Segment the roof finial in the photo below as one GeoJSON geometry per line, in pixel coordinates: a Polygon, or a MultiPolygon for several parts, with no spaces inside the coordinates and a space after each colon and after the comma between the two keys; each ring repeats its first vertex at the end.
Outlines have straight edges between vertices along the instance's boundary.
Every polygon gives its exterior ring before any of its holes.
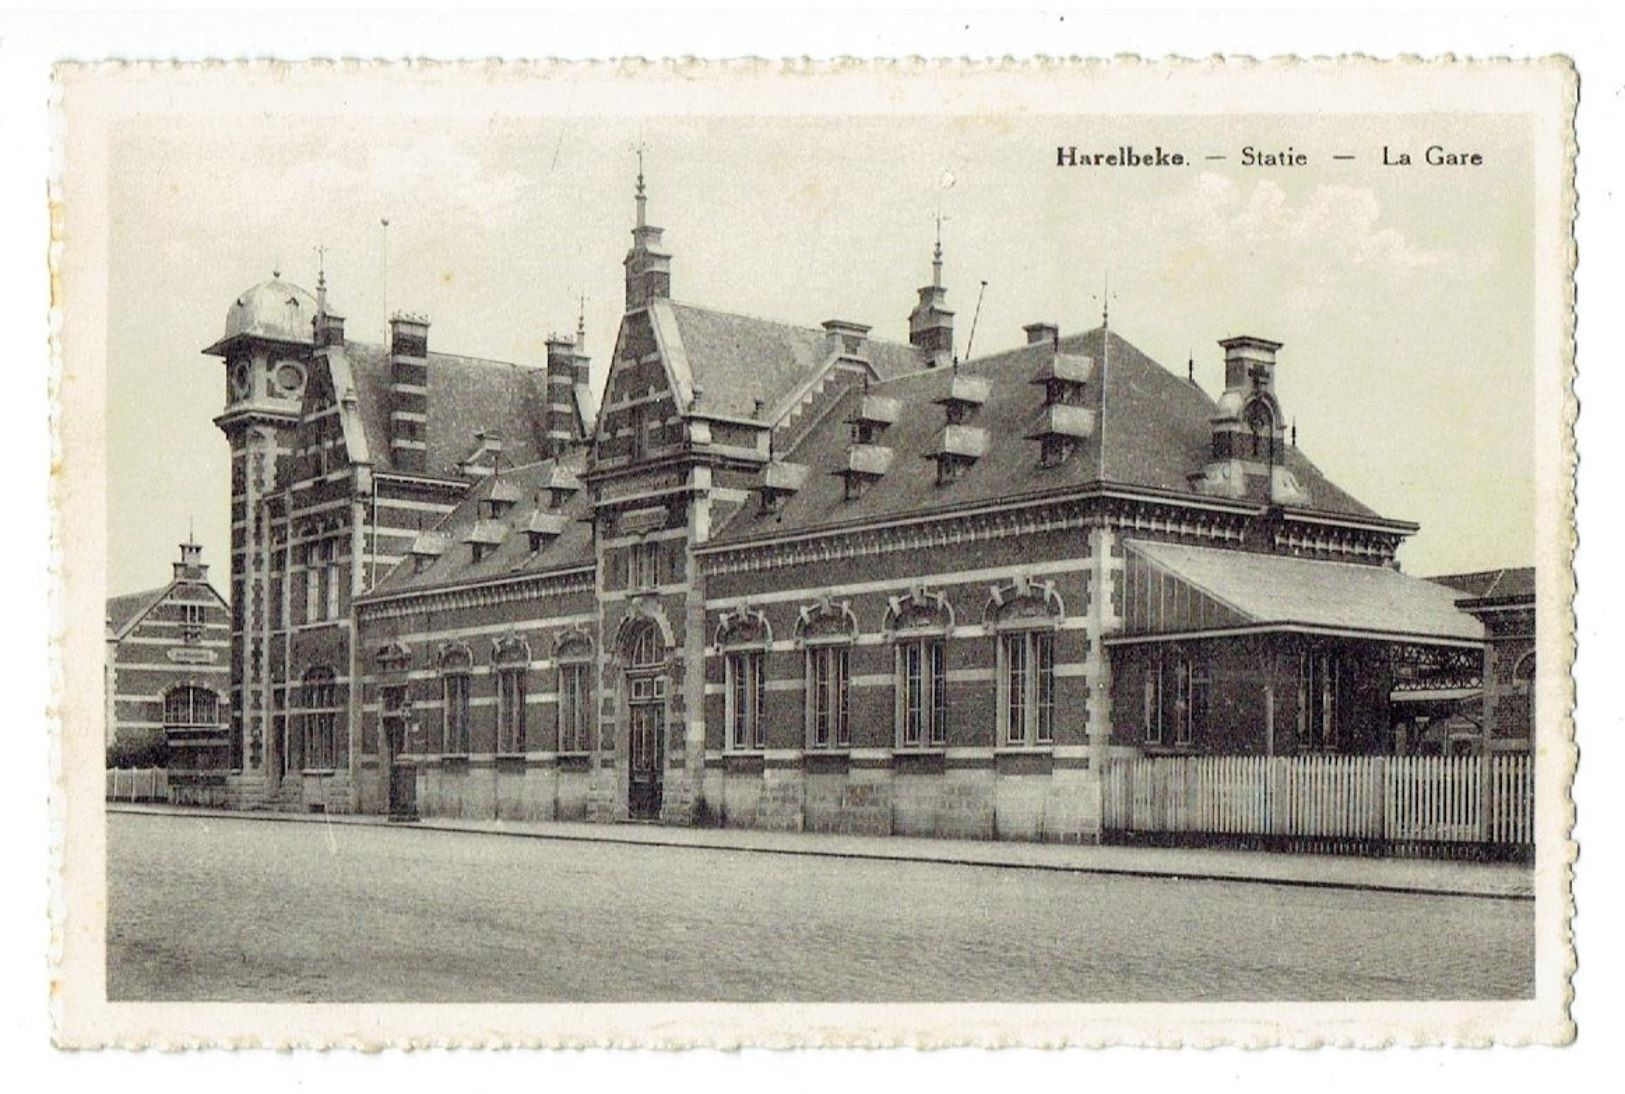
{"type": "Polygon", "coordinates": [[[1188,351],[1188,380],[1191,384],[1195,385],[1194,374],[1194,356],[1193,351],[1188,351]]]}
{"type": "Polygon", "coordinates": [[[935,216],[936,234],[933,256],[933,287],[942,288],[942,267],[943,263],[942,226],[944,216],[939,209],[935,216]]]}
{"type": "Polygon", "coordinates": [[[646,226],[646,204],[647,200],[644,171],[644,160],[645,144],[641,140],[635,147],[638,164],[638,170],[635,193],[637,214],[636,219],[636,225],[640,228],[646,226]]]}
{"type": "Polygon", "coordinates": [[[325,254],[327,249],[324,244],[318,243],[313,249],[317,257],[318,265],[317,292],[317,311],[319,315],[325,316],[327,310],[326,305],[325,254]]]}
{"type": "Polygon", "coordinates": [[[1109,330],[1109,301],[1110,297],[1109,278],[1109,267],[1104,274],[1104,279],[1102,299],[1103,310],[1102,311],[1102,326],[1104,330],[1109,330]]]}
{"type": "Polygon", "coordinates": [[[1297,429],[1294,415],[1291,426],[1291,444],[1295,449],[1297,446],[1297,429]]]}
{"type": "Polygon", "coordinates": [[[578,352],[584,350],[585,342],[585,294],[581,293],[579,298],[578,307],[578,319],[576,344],[578,352]]]}

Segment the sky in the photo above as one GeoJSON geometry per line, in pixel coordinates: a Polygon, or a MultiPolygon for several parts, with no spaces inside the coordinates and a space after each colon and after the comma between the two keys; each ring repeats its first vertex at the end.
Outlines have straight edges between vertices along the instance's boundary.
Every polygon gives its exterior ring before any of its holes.
{"type": "Polygon", "coordinates": [[[228,450],[212,419],[225,405],[224,363],[200,351],[219,337],[232,299],[273,272],[313,290],[322,245],[331,301],[352,340],[381,341],[388,310],[428,314],[433,349],[540,364],[549,332],[574,330],[582,296],[595,384],[602,384],[619,317],[638,145],[644,148],[651,222],[665,226],[676,300],[809,325],[837,317],[872,324],[875,336],[904,341],[917,286],[927,283],[938,215],[959,353],[979,356],[1021,343],[1023,323],[1057,320],[1067,333],[1097,326],[1108,276],[1113,330],[1179,374],[1189,358],[1210,395],[1222,389],[1222,338],[1244,333],[1282,341],[1276,389],[1303,449],[1333,480],[1383,515],[1422,524],[1399,555],[1406,572],[1429,574],[1533,563],[1534,545],[1533,183],[1529,134],[1522,119],[1496,116],[1120,116],[1044,115],[595,117],[588,111],[562,117],[143,115],[120,127],[110,157],[108,299],[109,594],[161,584],[191,528],[223,589],[228,568],[228,450]],[[1090,151],[1180,149],[1193,162],[1182,168],[1056,167],[1058,143],[1090,151]],[[1420,157],[1431,142],[1481,153],[1482,168],[1383,167],[1382,147],[1420,157]],[[1243,147],[1309,152],[1307,167],[1242,167],[1243,147]]]}

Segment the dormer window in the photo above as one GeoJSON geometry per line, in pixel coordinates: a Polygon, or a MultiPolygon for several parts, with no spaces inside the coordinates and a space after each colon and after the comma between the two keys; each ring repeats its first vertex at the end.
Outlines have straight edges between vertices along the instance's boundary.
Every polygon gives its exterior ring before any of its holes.
{"type": "Polygon", "coordinates": [[[548,508],[561,509],[565,502],[583,487],[579,479],[569,468],[556,464],[550,470],[544,487],[547,497],[548,508]]]}
{"type": "Polygon", "coordinates": [[[946,423],[951,426],[965,424],[972,421],[990,394],[991,383],[987,378],[955,372],[951,379],[946,393],[934,401],[944,407],[946,423]]]}
{"type": "Polygon", "coordinates": [[[490,555],[504,540],[507,529],[500,521],[484,519],[477,521],[463,541],[470,545],[472,561],[478,563],[490,555]]]}
{"type": "Polygon", "coordinates": [[[842,476],[845,482],[844,496],[848,500],[854,500],[862,496],[870,484],[884,476],[890,468],[895,456],[891,448],[874,444],[854,443],[848,447],[845,464],[835,472],[842,476]]]}
{"type": "Polygon", "coordinates": [[[1044,405],[1049,406],[1078,406],[1084,404],[1086,385],[1093,371],[1093,359],[1088,357],[1057,352],[1052,354],[1036,372],[1030,382],[1043,386],[1044,392],[1044,405]]]}
{"type": "Polygon", "coordinates": [[[1040,465],[1047,468],[1059,466],[1067,460],[1075,449],[1076,443],[1072,438],[1058,435],[1049,435],[1041,438],[1040,465]]]}
{"type": "Polygon", "coordinates": [[[852,438],[855,443],[865,445],[876,444],[886,429],[897,421],[902,406],[897,398],[865,393],[862,398],[858,410],[848,422],[852,427],[852,438]]]}
{"type": "Polygon", "coordinates": [[[517,486],[504,479],[498,479],[493,484],[489,493],[483,502],[484,515],[491,520],[501,519],[520,499],[521,493],[517,486]]]}
{"type": "Polygon", "coordinates": [[[987,432],[984,428],[950,422],[945,425],[928,457],[936,461],[938,486],[957,481],[979,459],[985,454],[987,447],[987,432]]]}
{"type": "Polygon", "coordinates": [[[531,517],[526,527],[526,531],[531,552],[536,553],[543,550],[563,533],[565,518],[562,513],[537,510],[531,517]]]}
{"type": "Polygon", "coordinates": [[[762,513],[779,513],[785,501],[801,489],[808,474],[808,469],[805,465],[774,460],[764,468],[762,483],[759,490],[762,513]]]}

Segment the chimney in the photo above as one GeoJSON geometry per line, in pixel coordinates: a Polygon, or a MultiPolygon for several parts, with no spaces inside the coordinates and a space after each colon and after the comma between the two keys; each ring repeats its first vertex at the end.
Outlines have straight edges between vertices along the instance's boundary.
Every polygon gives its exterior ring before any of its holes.
{"type": "Polygon", "coordinates": [[[867,340],[871,327],[864,324],[838,319],[829,319],[822,324],[825,335],[825,353],[867,360],[867,340]]]}
{"type": "Polygon", "coordinates": [[[1041,321],[1025,325],[1023,329],[1027,336],[1026,340],[1028,345],[1043,343],[1055,344],[1059,337],[1059,329],[1057,324],[1041,321]]]}
{"type": "Polygon", "coordinates": [[[173,580],[178,581],[207,582],[208,566],[201,561],[201,546],[191,540],[180,545],[180,559],[173,564],[173,580]]]}
{"type": "Polygon", "coordinates": [[[550,335],[546,343],[546,415],[545,448],[556,459],[574,445],[578,438],[578,431],[575,391],[577,379],[577,358],[574,340],[560,335],[550,335]]]}
{"type": "Polygon", "coordinates": [[[390,413],[389,430],[392,462],[396,470],[409,473],[426,472],[426,445],[428,402],[427,317],[398,312],[390,318],[390,413]]]}

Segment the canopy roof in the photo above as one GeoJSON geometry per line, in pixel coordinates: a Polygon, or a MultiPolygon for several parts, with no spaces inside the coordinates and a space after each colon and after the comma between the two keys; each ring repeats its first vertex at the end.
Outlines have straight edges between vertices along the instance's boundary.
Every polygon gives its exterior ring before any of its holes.
{"type": "Polygon", "coordinates": [[[1460,592],[1429,581],[1407,576],[1387,567],[1129,539],[1126,552],[1123,633],[1109,641],[1120,642],[1247,631],[1288,631],[1451,645],[1477,645],[1485,639],[1483,624],[1455,606],[1460,592]]]}

